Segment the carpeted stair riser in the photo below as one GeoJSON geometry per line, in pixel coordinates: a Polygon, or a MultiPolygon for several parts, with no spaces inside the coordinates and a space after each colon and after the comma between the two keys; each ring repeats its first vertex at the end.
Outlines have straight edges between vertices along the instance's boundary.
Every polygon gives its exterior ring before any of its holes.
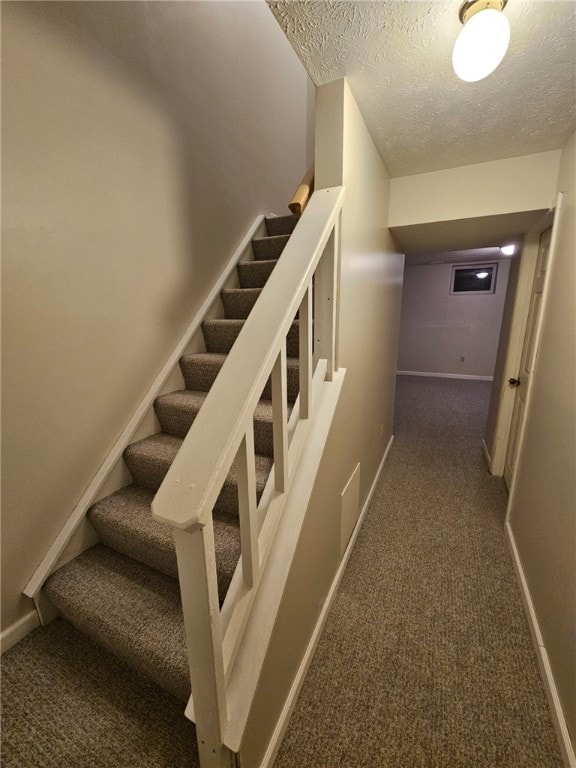
{"type": "MultiPolygon", "coordinates": [[[[98,533],[103,544],[131,558],[174,578],[178,575],[172,529],[155,521],[151,513],[151,504],[155,494],[151,491],[135,485],[130,485],[96,503],[89,512],[89,518],[98,533]]],[[[240,555],[240,536],[237,517],[223,513],[214,515],[215,547],[217,564],[218,588],[221,603],[223,602],[240,555]]]]}
{"type": "MultiPolygon", "coordinates": [[[[124,459],[136,484],[153,491],[158,489],[164,478],[182,443],[180,438],[170,435],[159,433],[150,436],[128,446],[124,453],[124,459]]],[[[232,514],[237,514],[237,488],[235,467],[233,466],[228,475],[214,509],[232,514]]],[[[271,457],[256,455],[256,476],[257,494],[259,498],[264,488],[272,463],[271,457]]]]}
{"type": "MultiPolygon", "coordinates": [[[[199,410],[205,398],[207,393],[183,390],[164,395],[156,399],[154,406],[155,412],[164,433],[182,438],[185,437],[199,410]]],[[[258,455],[273,456],[272,413],[272,403],[267,401],[262,401],[257,405],[254,415],[254,428],[255,450],[258,455]]]]}
{"type": "MultiPolygon", "coordinates": [[[[224,363],[226,355],[211,355],[207,353],[184,355],[180,360],[180,366],[187,389],[199,391],[208,391],[224,363]]],[[[298,396],[299,388],[299,363],[298,358],[287,358],[287,380],[288,402],[293,404],[298,396]]],[[[262,399],[271,401],[271,387],[269,379],[262,393],[262,399]]]]}
{"type": "Polygon", "coordinates": [[[266,219],[266,228],[268,236],[273,236],[285,234],[291,234],[299,220],[296,216],[288,215],[287,216],[277,217],[270,217],[266,219]]]}
{"type": "MultiPolygon", "coordinates": [[[[210,353],[219,353],[224,354],[229,352],[243,327],[245,321],[241,320],[223,319],[214,319],[202,323],[202,329],[207,351],[210,353]]],[[[298,321],[294,321],[287,335],[287,356],[297,358],[299,353],[299,338],[298,321]]]]}
{"type": "MultiPolygon", "coordinates": [[[[246,319],[261,293],[262,289],[235,288],[233,289],[224,289],[221,293],[221,297],[224,309],[226,319],[246,319]]],[[[295,320],[299,317],[297,312],[295,320]]]]}
{"type": "Polygon", "coordinates": [[[191,391],[186,389],[169,393],[158,397],[154,403],[154,410],[163,433],[181,438],[184,438],[205,400],[207,392],[199,391],[191,391]]]}
{"type": "Polygon", "coordinates": [[[278,235],[276,236],[270,236],[263,238],[256,238],[252,240],[252,247],[254,259],[258,261],[267,260],[278,259],[282,253],[289,239],[290,235],[278,235]]]}
{"type": "Polygon", "coordinates": [[[208,392],[213,384],[223,365],[226,358],[225,354],[195,353],[193,354],[185,355],[180,359],[179,363],[185,382],[186,388],[195,391],[199,391],[208,392]]]}
{"type": "Polygon", "coordinates": [[[233,288],[235,289],[224,289],[221,293],[221,297],[226,318],[231,319],[246,319],[254,305],[260,294],[262,289],[258,288],[252,289],[247,288],[243,289],[233,288]]]}
{"type": "Polygon", "coordinates": [[[277,260],[270,260],[266,261],[252,261],[241,263],[237,265],[237,271],[241,288],[263,288],[267,280],[275,267],[277,260]]]}
{"type": "Polygon", "coordinates": [[[44,591],[63,616],[78,629],[109,650],[126,663],[183,701],[187,701],[190,691],[189,674],[179,588],[176,580],[100,544],[88,550],[54,573],[45,584],[44,591]]]}

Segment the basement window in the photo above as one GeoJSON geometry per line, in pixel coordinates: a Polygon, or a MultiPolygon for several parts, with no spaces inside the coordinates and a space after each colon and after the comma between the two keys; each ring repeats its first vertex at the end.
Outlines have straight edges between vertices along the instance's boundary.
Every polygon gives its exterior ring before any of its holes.
{"type": "Polygon", "coordinates": [[[497,264],[484,264],[460,266],[453,266],[451,276],[450,295],[471,294],[479,293],[490,294],[495,293],[497,264]]]}

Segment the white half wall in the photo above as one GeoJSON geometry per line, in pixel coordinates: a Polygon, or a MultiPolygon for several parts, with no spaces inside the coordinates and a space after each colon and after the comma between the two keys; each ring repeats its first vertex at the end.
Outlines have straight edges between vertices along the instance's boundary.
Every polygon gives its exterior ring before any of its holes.
{"type": "Polygon", "coordinates": [[[549,298],[543,311],[540,340],[532,380],[532,387],[509,508],[509,521],[572,742],[576,746],[576,475],[575,467],[576,445],[576,320],[575,307],[576,283],[576,134],[572,134],[562,153],[557,190],[563,192],[556,253],[549,277],[549,298]]]}
{"type": "Polygon", "coordinates": [[[308,77],[264,2],[242,3],[31,3],[2,3],[2,151],[3,253],[2,338],[3,446],[2,628],[11,627],[34,606],[20,594],[35,569],[255,217],[260,213],[283,212],[306,167],[306,110],[308,77]]]}
{"type": "Polygon", "coordinates": [[[495,294],[449,295],[452,269],[453,265],[448,263],[411,265],[405,266],[398,368],[402,372],[413,372],[491,377],[494,371],[501,323],[511,260],[499,260],[495,294]]]}

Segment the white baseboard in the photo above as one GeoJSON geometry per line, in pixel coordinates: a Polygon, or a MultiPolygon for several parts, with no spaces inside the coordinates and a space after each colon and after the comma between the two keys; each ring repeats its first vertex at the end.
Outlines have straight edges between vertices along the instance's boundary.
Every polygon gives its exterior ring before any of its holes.
{"type": "Polygon", "coordinates": [[[396,375],[404,375],[426,377],[434,377],[454,379],[472,380],[493,381],[493,376],[485,376],[475,375],[459,374],[428,372],[408,371],[398,370],[396,375]]]}
{"type": "Polygon", "coordinates": [[[536,613],[510,523],[506,522],[506,529],[525,607],[533,639],[537,651],[540,670],[548,698],[552,717],[566,768],[576,768],[576,758],[568,730],[562,707],[549,661],[547,652],[540,629],[536,613]]]}
{"type": "Polygon", "coordinates": [[[392,434],[389,441],[373,482],[357,522],[323,605],[322,609],[292,685],[263,759],[258,768],[272,768],[280,747],[292,713],[319,640],[324,626],[355,543],[366,515],[376,487],[393,442],[394,437],[392,434]]]}
{"type": "Polygon", "coordinates": [[[3,653],[9,649],[40,625],[39,617],[35,610],[31,610],[20,619],[14,623],[1,633],[0,638],[0,652],[3,653]]]}

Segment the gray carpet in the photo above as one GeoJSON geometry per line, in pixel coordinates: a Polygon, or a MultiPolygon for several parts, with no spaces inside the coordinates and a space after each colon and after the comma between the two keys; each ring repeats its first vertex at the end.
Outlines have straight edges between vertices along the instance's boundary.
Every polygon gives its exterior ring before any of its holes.
{"type": "Polygon", "coordinates": [[[46,628],[38,629],[5,654],[2,660],[2,742],[1,763],[4,768],[198,768],[194,726],[184,718],[182,703],[126,667],[63,620],[58,619],[46,628]]]}
{"type": "MultiPolygon", "coordinates": [[[[503,531],[506,496],[502,483],[487,474],[479,446],[489,391],[485,383],[399,378],[396,439],[325,628],[276,763],[276,768],[561,768],[562,764],[503,531]]],[[[2,766],[6,768],[196,768],[194,729],[183,717],[181,703],[59,619],[45,629],[37,629],[2,658],[2,766]]],[[[180,641],[172,650],[175,680],[183,678],[180,641]]],[[[137,632],[132,625],[136,615],[125,614],[127,644],[137,632]]],[[[177,600],[162,587],[155,592],[159,601],[177,600]]],[[[173,641],[180,631],[175,624],[168,634],[173,641]]],[[[165,584],[160,573],[153,577],[165,584]]]]}
{"type": "Polygon", "coordinates": [[[480,450],[489,394],[489,383],[399,376],[394,444],[327,622],[275,764],[276,768],[561,768],[562,764],[503,528],[507,495],[502,481],[489,476],[480,450]]]}

